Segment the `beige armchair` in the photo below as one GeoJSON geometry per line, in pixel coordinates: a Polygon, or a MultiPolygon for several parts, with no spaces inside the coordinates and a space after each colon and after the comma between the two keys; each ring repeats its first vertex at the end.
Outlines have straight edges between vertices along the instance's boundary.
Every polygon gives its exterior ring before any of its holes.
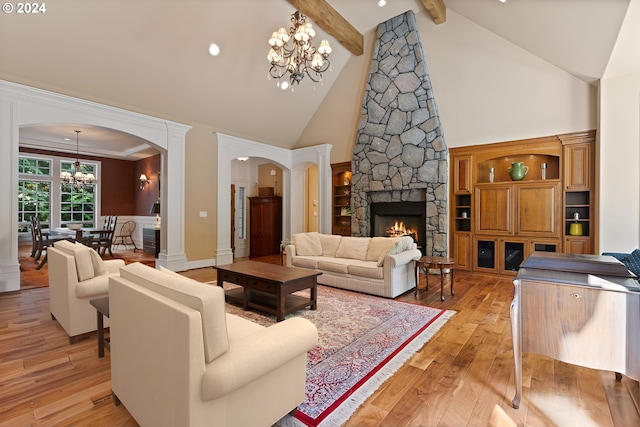
{"type": "MultiPolygon", "coordinates": [[[[53,318],[57,320],[69,336],[73,345],[76,336],[97,330],[97,316],[96,309],[88,302],[93,299],[108,296],[109,286],[109,276],[118,274],[121,267],[125,265],[124,261],[120,259],[103,261],[95,250],[76,242],[60,241],[48,249],[48,263],[50,306],[50,312],[53,318]]],[[[105,319],[105,326],[109,326],[108,319],[105,319]]]]}
{"type": "Polygon", "coordinates": [[[116,404],[122,403],[139,424],[145,426],[191,426],[252,427],[271,426],[302,402],[305,395],[307,351],[317,344],[318,336],[316,326],[303,318],[291,318],[266,328],[245,319],[225,313],[224,292],[219,286],[200,283],[172,272],[157,270],[139,263],[132,263],[121,269],[120,276],[110,277],[111,353],[112,388],[116,404]]]}

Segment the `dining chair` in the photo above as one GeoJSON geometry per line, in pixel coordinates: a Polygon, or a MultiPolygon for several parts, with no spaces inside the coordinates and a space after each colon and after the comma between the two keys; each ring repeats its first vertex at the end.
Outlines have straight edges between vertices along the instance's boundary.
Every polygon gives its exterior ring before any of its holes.
{"type": "Polygon", "coordinates": [[[94,249],[103,257],[108,249],[110,255],[113,256],[112,250],[112,246],[115,229],[117,222],[117,215],[110,215],[105,218],[105,224],[103,229],[98,234],[97,239],[94,239],[93,244],[94,249]]]}
{"type": "Polygon", "coordinates": [[[133,245],[133,252],[138,249],[132,236],[136,228],[136,224],[134,220],[129,220],[124,223],[120,229],[117,235],[114,236],[112,246],[117,246],[122,245],[126,250],[128,247],[128,245],[133,245]]]}
{"type": "Polygon", "coordinates": [[[40,270],[47,262],[47,249],[52,246],[57,242],[63,240],[68,240],[70,237],[60,236],[54,237],[44,232],[43,232],[40,221],[35,215],[32,219],[32,231],[34,243],[33,251],[34,264],[38,262],[44,252],[44,258],[37,267],[36,270],[40,270]]]}

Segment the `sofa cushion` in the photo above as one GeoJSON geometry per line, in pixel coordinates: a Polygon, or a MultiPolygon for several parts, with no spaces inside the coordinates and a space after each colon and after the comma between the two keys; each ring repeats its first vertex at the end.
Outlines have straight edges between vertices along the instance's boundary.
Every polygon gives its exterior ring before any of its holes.
{"type": "Polygon", "coordinates": [[[221,287],[204,284],[175,273],[163,272],[139,263],[133,263],[121,268],[120,273],[121,277],[200,312],[201,316],[205,354],[205,359],[208,363],[227,351],[229,347],[226,320],[224,291],[221,287]]]}
{"type": "Polygon", "coordinates": [[[366,260],[369,243],[372,238],[364,237],[342,237],[336,253],[336,257],[341,258],[355,259],[362,260],[366,260]]]}
{"type": "Polygon", "coordinates": [[[354,261],[354,263],[348,265],[348,273],[352,275],[374,279],[383,279],[384,275],[384,268],[377,265],[377,263],[371,262],[360,262],[354,261]]]}
{"type": "Polygon", "coordinates": [[[305,256],[322,256],[322,245],[319,236],[317,232],[311,232],[309,233],[299,233],[293,235],[293,242],[296,248],[296,255],[305,256]]]}
{"type": "Polygon", "coordinates": [[[318,262],[317,258],[313,257],[304,257],[296,256],[292,258],[291,262],[292,266],[296,267],[312,269],[317,269],[318,267],[318,262]]]}
{"type": "Polygon", "coordinates": [[[105,274],[106,275],[96,276],[92,278],[78,283],[75,289],[75,293],[76,297],[81,298],[86,298],[91,299],[108,296],[109,294],[109,275],[105,274]]]}
{"type": "Polygon", "coordinates": [[[339,245],[342,238],[342,236],[338,235],[320,234],[319,237],[321,242],[322,248],[322,255],[329,257],[335,257],[339,245]]]}
{"type": "Polygon", "coordinates": [[[348,268],[349,264],[346,259],[342,259],[342,263],[340,258],[332,258],[332,261],[326,261],[322,260],[318,261],[318,268],[323,271],[339,273],[344,274],[348,274],[348,268]]]}
{"type": "Polygon", "coordinates": [[[95,276],[93,263],[90,251],[93,250],[86,246],[76,242],[74,243],[64,240],[54,243],[54,247],[65,253],[74,257],[76,268],[77,278],[79,282],[93,278],[95,276]]]}

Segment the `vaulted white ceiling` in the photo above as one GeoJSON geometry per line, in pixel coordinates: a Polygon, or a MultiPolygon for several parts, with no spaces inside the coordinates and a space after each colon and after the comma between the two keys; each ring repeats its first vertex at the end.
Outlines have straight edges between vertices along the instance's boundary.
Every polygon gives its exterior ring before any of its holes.
{"type": "MultiPolygon", "coordinates": [[[[306,80],[292,92],[279,90],[273,81],[267,81],[267,40],[272,31],[282,26],[288,27],[293,7],[286,0],[168,0],[154,1],[132,0],[60,0],[46,4],[46,12],[35,15],[0,14],[0,78],[189,124],[204,124],[218,131],[287,148],[292,148],[352,54],[318,27],[316,39],[328,38],[334,49],[331,55],[332,69],[317,86],[306,80]],[[209,44],[216,42],[222,53],[216,58],[208,54],[209,44]]],[[[495,0],[444,0],[447,8],[579,78],[594,84],[602,77],[614,46],[629,0],[509,0],[505,3],[495,0]]],[[[388,0],[385,7],[376,6],[377,0],[327,0],[338,12],[366,37],[383,21],[412,8],[419,20],[431,20],[421,0],[388,0]]],[[[141,140],[115,135],[98,128],[84,127],[81,136],[82,151],[112,157],[139,159],[151,153],[141,140]]],[[[40,146],[75,152],[74,124],[34,125],[21,129],[21,145],[40,146]]]]}

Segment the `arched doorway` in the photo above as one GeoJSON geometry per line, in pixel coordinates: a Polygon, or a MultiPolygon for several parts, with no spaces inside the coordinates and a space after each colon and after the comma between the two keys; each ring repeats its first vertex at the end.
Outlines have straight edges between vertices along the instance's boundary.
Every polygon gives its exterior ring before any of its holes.
{"type": "Polygon", "coordinates": [[[4,201],[0,216],[0,292],[19,290],[19,284],[17,199],[19,128],[24,125],[47,123],[83,123],[121,131],[146,140],[163,153],[162,168],[162,204],[167,220],[162,222],[162,247],[157,263],[173,270],[186,269],[187,263],[184,247],[184,188],[185,136],[190,127],[180,124],[108,106],[8,82],[0,81],[0,198],[4,201]]]}

